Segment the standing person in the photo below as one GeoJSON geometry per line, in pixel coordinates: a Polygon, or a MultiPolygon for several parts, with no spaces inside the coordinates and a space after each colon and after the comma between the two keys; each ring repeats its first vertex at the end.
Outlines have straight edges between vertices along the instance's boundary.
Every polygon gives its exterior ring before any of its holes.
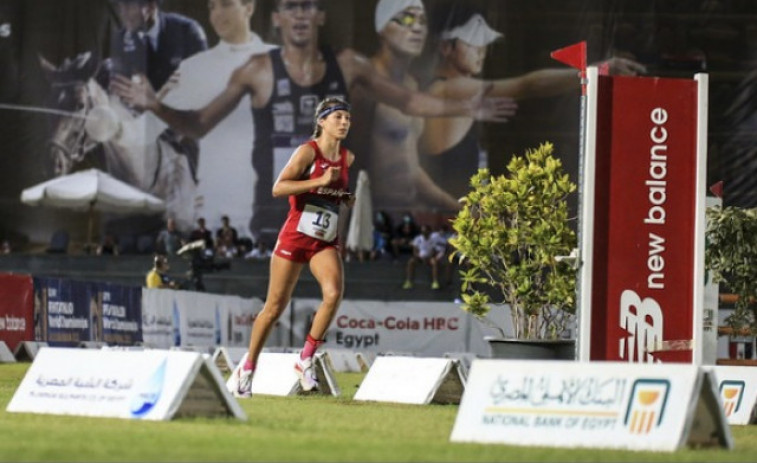
{"type": "Polygon", "coordinates": [[[158,89],[162,87],[183,59],[207,48],[205,32],[198,22],[180,14],[161,11],[160,6],[163,0],[109,0],[114,4],[120,24],[114,31],[111,38],[110,64],[115,73],[130,76],[140,74],[146,75],[153,87],[158,89]]]}
{"type": "Polygon", "coordinates": [[[297,148],[274,184],[272,191],[274,197],[289,196],[289,212],[280,233],[271,258],[269,287],[264,307],[253,323],[248,356],[233,373],[237,386],[230,392],[239,397],[250,397],[251,383],[257,359],[273,325],[288,304],[303,267],[308,263],[311,272],[320,285],[323,299],[315,315],[303,349],[294,367],[304,392],[318,387],[312,359],[338,309],[344,290],[343,266],[340,252],[337,226],[340,204],[344,202],[351,206],[355,199],[348,191],[348,170],[354,159],[354,154],[340,145],[348,133],[351,121],[349,104],[339,98],[327,98],[317,105],[314,118],[315,130],[312,139],[297,148]]]}
{"type": "MultiPolygon", "coordinates": [[[[249,129],[253,124],[249,96],[244,96],[239,104],[215,127],[199,140],[199,158],[197,162],[197,184],[193,200],[194,218],[204,217],[211,223],[219,223],[222,212],[228,215],[233,223],[248,226],[251,220],[256,177],[250,162],[250,148],[253,144],[255,131],[249,129]]],[[[220,40],[215,46],[185,59],[165,86],[159,92],[164,103],[182,110],[201,108],[211,102],[215,96],[223,91],[234,69],[244,64],[250,56],[267,52],[278,46],[263,42],[259,35],[251,30],[250,23],[256,9],[257,0],[208,0],[209,21],[220,40]]]]}
{"type": "MultiPolygon", "coordinates": [[[[580,89],[580,80],[576,70],[566,68],[542,69],[516,77],[493,80],[484,80],[478,77],[483,68],[488,46],[501,37],[501,33],[491,28],[481,14],[467,5],[457,3],[438,7],[433,16],[432,36],[441,38],[438,47],[439,62],[433,79],[427,89],[428,93],[447,98],[465,98],[475,94],[484,86],[490,86],[492,95],[513,98],[517,101],[526,98],[555,96],[580,89]]],[[[454,198],[459,198],[467,194],[470,189],[470,178],[479,168],[488,166],[487,154],[480,145],[479,127],[472,118],[464,116],[427,118],[420,137],[421,164],[433,182],[454,198]]],[[[645,72],[644,66],[631,60],[614,58],[607,62],[613,72],[629,75],[645,72]]]]}
{"type": "Polygon", "coordinates": [[[166,225],[164,229],[159,232],[156,239],[156,246],[159,251],[167,255],[175,255],[178,251],[186,242],[183,235],[177,228],[175,219],[169,217],[166,221],[166,225]]]}
{"type": "Polygon", "coordinates": [[[420,233],[413,238],[412,243],[412,256],[408,261],[406,267],[406,278],[402,289],[410,289],[414,287],[414,278],[416,266],[421,263],[426,263],[431,267],[432,277],[431,288],[435,290],[440,289],[438,278],[438,267],[445,255],[446,251],[446,241],[437,233],[432,233],[430,226],[424,224],[421,227],[420,233]]]}
{"type": "Polygon", "coordinates": [[[276,7],[272,14],[273,25],[278,28],[282,42],[281,48],[270,51],[266,54],[253,56],[242,66],[234,71],[226,87],[212,102],[200,109],[179,110],[163,103],[144,79],[134,81],[123,76],[116,76],[113,87],[128,103],[151,111],[181,133],[199,139],[227,116],[246,94],[250,97],[254,121],[255,139],[252,162],[257,178],[252,219],[250,228],[255,242],[267,231],[275,231],[286,215],[286,209],[272,200],[269,193],[275,179],[286,163],[291,150],[307,140],[317,102],[328,96],[346,97],[358,88],[367,88],[373,97],[406,113],[424,116],[465,114],[482,120],[500,120],[512,113],[511,101],[486,97],[486,87],[479,94],[464,100],[445,100],[411,90],[377,74],[365,57],[350,49],[345,49],[336,54],[329,48],[319,46],[319,30],[327,18],[322,6],[324,0],[276,0],[276,7]]]}

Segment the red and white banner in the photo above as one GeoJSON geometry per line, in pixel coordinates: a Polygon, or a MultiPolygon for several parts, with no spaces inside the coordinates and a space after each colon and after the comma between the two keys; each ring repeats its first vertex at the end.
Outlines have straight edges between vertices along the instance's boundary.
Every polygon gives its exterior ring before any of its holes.
{"type": "Polygon", "coordinates": [[[17,345],[23,341],[31,341],[35,339],[34,329],[35,325],[34,314],[34,299],[32,277],[28,275],[0,274],[0,340],[6,343],[11,351],[15,351],[17,345]]]}
{"type": "Polygon", "coordinates": [[[593,263],[584,278],[590,278],[590,309],[591,325],[590,360],[619,360],[633,362],[694,362],[695,339],[700,335],[703,288],[703,249],[704,191],[702,177],[707,158],[698,140],[703,126],[701,106],[701,80],[595,76],[598,80],[596,112],[596,147],[592,193],[594,202],[592,216],[584,216],[584,227],[593,227],[592,249],[583,255],[593,263]]]}
{"type": "MultiPolygon", "coordinates": [[[[490,356],[490,348],[484,339],[485,335],[498,335],[494,329],[487,327],[465,312],[455,303],[413,301],[404,303],[367,300],[344,300],[341,305],[327,333],[324,348],[347,348],[358,352],[362,351],[404,353],[411,353],[428,356],[440,356],[446,353],[467,352],[485,356],[490,356]]],[[[294,302],[298,314],[308,313],[312,316],[321,300],[299,299],[294,302]]],[[[506,324],[509,320],[505,308],[499,307],[490,314],[494,322],[511,332],[506,324]]]]}

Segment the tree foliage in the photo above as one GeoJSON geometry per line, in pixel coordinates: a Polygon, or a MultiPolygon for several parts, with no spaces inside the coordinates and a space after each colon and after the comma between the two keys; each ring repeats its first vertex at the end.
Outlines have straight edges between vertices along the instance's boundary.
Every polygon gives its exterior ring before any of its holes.
{"type": "Polygon", "coordinates": [[[725,282],[730,291],[738,295],[734,311],[725,321],[737,332],[748,328],[757,333],[757,208],[722,207],[716,206],[707,209],[707,219],[705,261],[714,283],[725,282]]]}
{"type": "MultiPolygon", "coordinates": [[[[492,304],[508,304],[511,308],[516,338],[535,339],[560,337],[567,321],[566,313],[575,313],[576,287],[576,271],[569,262],[556,260],[556,256],[568,256],[576,245],[576,236],[569,223],[567,197],[577,189],[564,171],[561,161],[553,156],[554,146],[550,143],[544,143],[534,150],[528,150],[524,156],[515,156],[508,162],[506,175],[493,176],[488,169],[481,169],[471,179],[471,190],[461,201],[463,206],[452,222],[456,235],[450,241],[455,251],[450,258],[459,260],[460,268],[463,309],[485,322],[492,304]]],[[[497,327],[504,337],[503,328],[497,327]]]]}

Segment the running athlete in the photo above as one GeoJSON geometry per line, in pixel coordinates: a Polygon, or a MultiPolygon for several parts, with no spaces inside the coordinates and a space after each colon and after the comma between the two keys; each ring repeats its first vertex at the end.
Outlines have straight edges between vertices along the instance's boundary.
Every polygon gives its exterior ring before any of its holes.
{"type": "Polygon", "coordinates": [[[341,302],[344,288],[343,269],[337,234],[338,215],[341,203],[352,205],[355,197],[348,192],[348,169],[354,160],[354,154],[340,145],[349,131],[351,121],[349,105],[341,98],[326,98],[316,108],[314,121],[315,129],[312,139],[297,148],[278,177],[272,189],[274,197],[289,196],[289,212],[279,235],[271,260],[268,292],[263,309],[254,321],[248,354],[233,373],[236,386],[231,391],[236,397],[249,397],[256,361],[273,325],[288,304],[303,267],[308,263],[311,272],[320,285],[323,299],[315,315],[303,349],[294,367],[304,392],[319,388],[312,360],[341,302]]]}

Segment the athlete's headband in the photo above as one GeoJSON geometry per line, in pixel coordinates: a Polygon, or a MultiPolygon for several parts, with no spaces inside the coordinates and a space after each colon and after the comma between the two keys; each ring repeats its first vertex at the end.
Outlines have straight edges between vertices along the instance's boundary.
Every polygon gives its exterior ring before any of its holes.
{"type": "Polygon", "coordinates": [[[324,109],[318,114],[316,120],[320,120],[326,117],[330,114],[336,111],[342,110],[350,112],[350,105],[338,104],[324,109]]]}
{"type": "Polygon", "coordinates": [[[475,14],[463,25],[442,32],[441,37],[444,40],[460,39],[470,45],[479,47],[486,46],[502,36],[502,34],[490,28],[483,17],[479,14],[475,14]]]}
{"type": "Polygon", "coordinates": [[[394,16],[408,8],[413,7],[424,9],[424,6],[421,0],[380,0],[376,6],[375,15],[375,24],[376,32],[380,33],[394,16]]]}

